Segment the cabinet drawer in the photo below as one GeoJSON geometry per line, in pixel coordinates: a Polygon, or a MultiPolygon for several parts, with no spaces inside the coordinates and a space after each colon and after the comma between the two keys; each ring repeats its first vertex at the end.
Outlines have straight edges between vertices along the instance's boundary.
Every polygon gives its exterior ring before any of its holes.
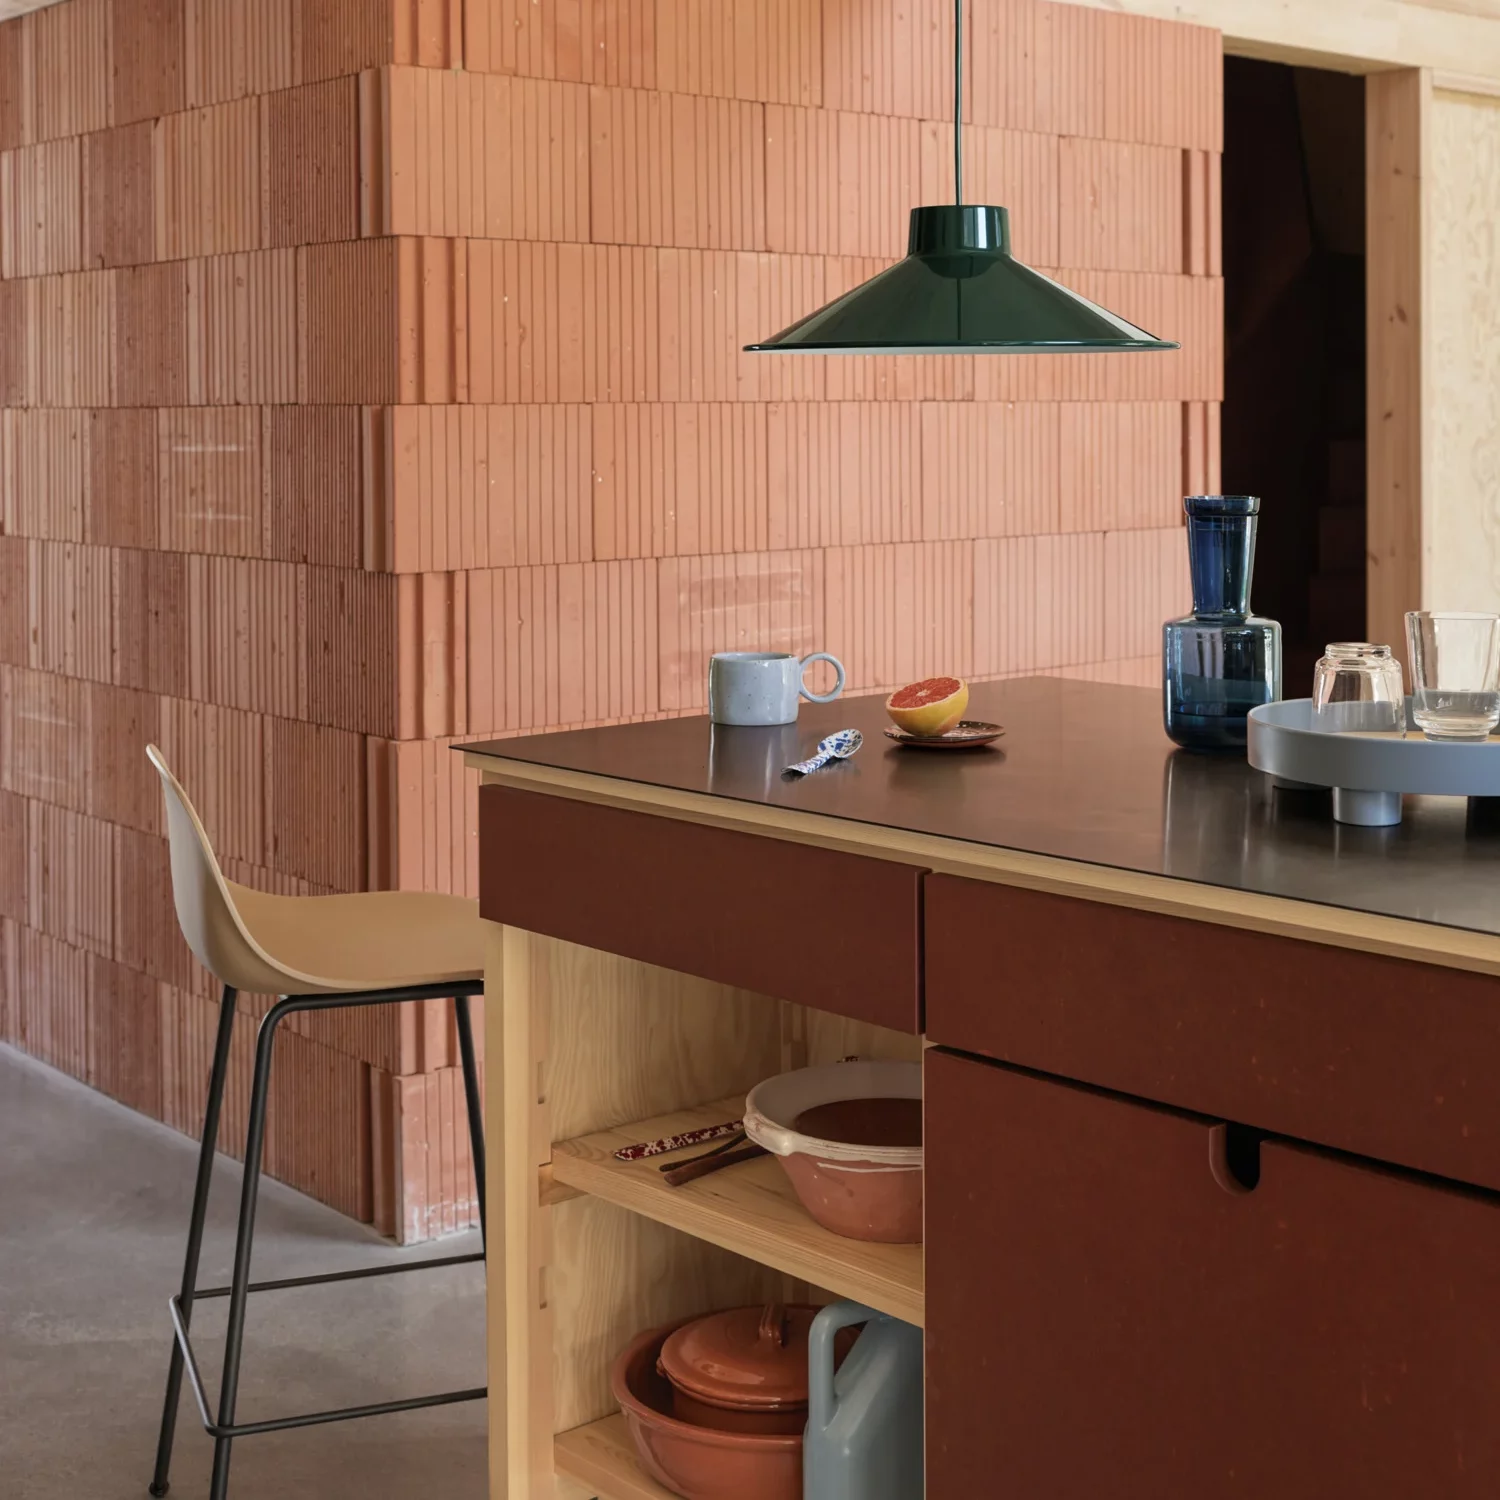
{"type": "Polygon", "coordinates": [[[1164,1500],[1404,1500],[1495,1496],[1500,1488],[1500,1205],[1482,1195],[1435,1185],[1272,1139],[1260,1144],[1258,1185],[1246,1192],[1212,1168],[1215,1123],[934,1049],[926,1055],[928,1500],[1006,1493],[1032,1500],[1164,1500]]]}
{"type": "Polygon", "coordinates": [[[1191,920],[960,878],[930,875],[925,886],[928,1037],[938,1043],[1486,1187],[1500,1187],[1500,979],[1191,920]]]}
{"type": "Polygon", "coordinates": [[[480,793],[480,909],[488,919],[912,1034],[921,1031],[919,923],[922,871],[912,866],[491,784],[480,793]]]}

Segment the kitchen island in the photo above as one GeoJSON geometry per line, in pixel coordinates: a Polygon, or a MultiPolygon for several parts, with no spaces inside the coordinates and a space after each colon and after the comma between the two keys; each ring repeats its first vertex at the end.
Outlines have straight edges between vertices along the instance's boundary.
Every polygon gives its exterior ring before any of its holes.
{"type": "Polygon", "coordinates": [[[612,1358],[640,1328],[739,1302],[820,1292],[852,1297],[926,1328],[928,1496],[1052,1498],[1493,1496],[1500,1479],[1500,987],[1500,840],[1483,805],[1415,798],[1393,830],[1334,825],[1327,793],[1277,790],[1242,762],[1176,752],[1161,732],[1155,692],[1049,679],[977,686],[968,714],[1007,727],[994,750],[902,751],[885,739],[879,699],[810,707],[786,729],[723,729],[693,718],[464,746],[480,773],[480,911],[490,924],[487,975],[492,1495],[662,1496],[635,1466],[607,1379],[612,1358]],[[618,1163],[615,1147],[738,1114],[746,1089],[772,1073],[851,1055],[924,1059],[927,1243],[913,1248],[842,1240],[811,1223],[769,1158],[669,1189],[650,1163],[618,1163]],[[779,774],[834,727],[865,733],[858,757],[800,781],[779,774]]]}

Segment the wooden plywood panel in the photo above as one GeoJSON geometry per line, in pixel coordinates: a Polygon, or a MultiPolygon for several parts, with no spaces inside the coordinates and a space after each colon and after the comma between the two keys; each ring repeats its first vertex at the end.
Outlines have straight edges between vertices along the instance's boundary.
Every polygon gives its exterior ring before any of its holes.
{"type": "Polygon", "coordinates": [[[1436,92],[1429,105],[1427,262],[1423,268],[1427,317],[1424,449],[1430,454],[1423,473],[1422,517],[1423,567],[1421,606],[1440,609],[1500,610],[1500,259],[1492,231],[1500,210],[1500,97],[1436,92]]]}

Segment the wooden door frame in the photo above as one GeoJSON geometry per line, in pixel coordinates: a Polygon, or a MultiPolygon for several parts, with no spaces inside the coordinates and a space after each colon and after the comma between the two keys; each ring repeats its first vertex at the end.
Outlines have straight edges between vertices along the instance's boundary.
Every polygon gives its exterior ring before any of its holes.
{"type": "Polygon", "coordinates": [[[1491,17],[1411,0],[1319,0],[1311,6],[1266,5],[1265,0],[1079,0],[1084,4],[1208,25],[1221,30],[1225,54],[1366,75],[1367,478],[1366,625],[1368,640],[1388,643],[1404,658],[1404,611],[1430,604],[1422,510],[1435,433],[1428,354],[1434,333],[1427,274],[1432,182],[1429,163],[1431,105],[1435,93],[1500,97],[1500,2],[1491,17]]]}

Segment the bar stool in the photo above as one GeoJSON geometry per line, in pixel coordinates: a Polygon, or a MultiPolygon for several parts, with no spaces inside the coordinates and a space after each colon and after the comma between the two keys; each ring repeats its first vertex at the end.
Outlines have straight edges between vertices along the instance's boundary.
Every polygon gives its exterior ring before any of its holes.
{"type": "Polygon", "coordinates": [[[481,1228],[484,1233],[484,1139],[468,997],[482,992],[482,931],[475,901],[435,893],[381,892],[315,897],[283,897],[242,888],[224,878],[199,817],[155,745],[146,754],[163,779],[174,899],[179,925],[192,952],[223,986],[181,1287],[169,1304],[175,1333],[151,1495],[165,1496],[182,1378],[185,1368],[206,1430],[215,1441],[210,1500],[225,1500],[233,1439],[260,1433],[483,1398],[486,1387],[237,1424],[235,1416],[247,1294],[483,1260],[483,1251],[392,1266],[251,1283],[250,1264],[273,1044],[278,1023],[293,1012],[442,998],[453,1000],[460,1049],[481,1228]],[[215,1146],[228,1068],[237,994],[242,991],[281,995],[259,1024],[231,1286],[201,1289],[196,1285],[215,1146]],[[188,1335],[194,1299],[228,1296],[228,1328],[217,1416],[214,1420],[188,1335]]]}

